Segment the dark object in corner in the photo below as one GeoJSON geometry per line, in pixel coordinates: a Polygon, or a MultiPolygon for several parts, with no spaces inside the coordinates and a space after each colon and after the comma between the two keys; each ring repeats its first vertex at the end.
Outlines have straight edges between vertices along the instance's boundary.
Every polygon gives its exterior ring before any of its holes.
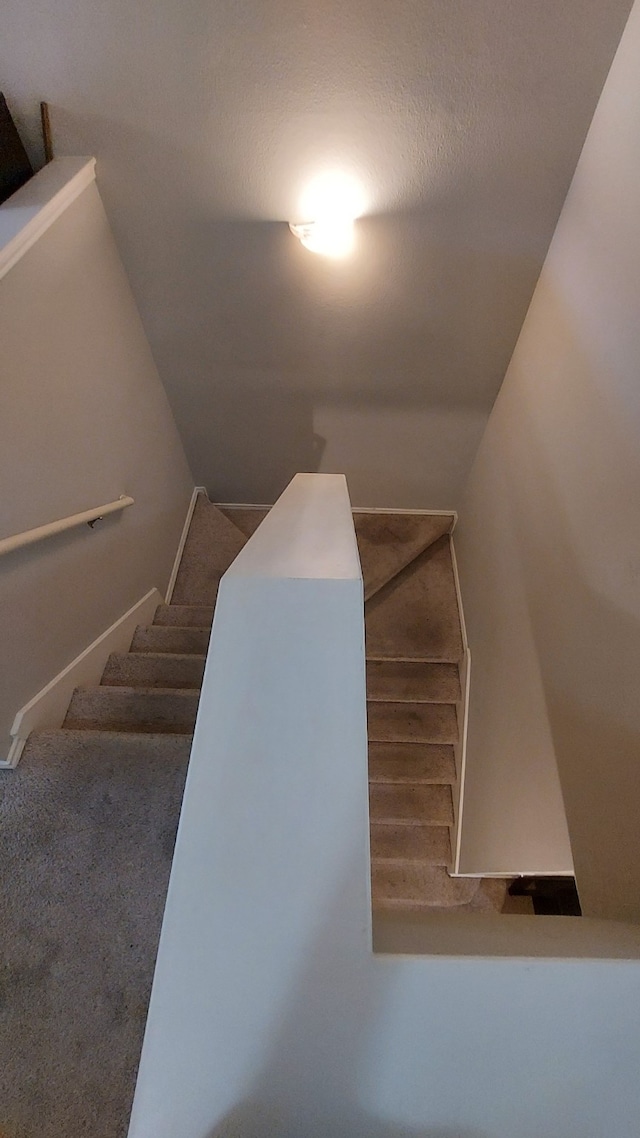
{"type": "Polygon", "coordinates": [[[535,915],[549,915],[582,916],[575,880],[571,877],[521,877],[512,883],[508,891],[511,896],[527,896],[531,898],[535,915]]]}
{"type": "Polygon", "coordinates": [[[4,202],[33,176],[34,171],[19,136],[6,102],[4,95],[0,92],[0,205],[4,202]]]}

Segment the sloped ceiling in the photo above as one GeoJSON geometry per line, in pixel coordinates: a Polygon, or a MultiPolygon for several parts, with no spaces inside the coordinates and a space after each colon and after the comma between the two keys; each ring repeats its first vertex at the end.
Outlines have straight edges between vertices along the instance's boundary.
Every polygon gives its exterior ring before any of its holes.
{"type": "Polygon", "coordinates": [[[345,471],[357,504],[448,508],[455,505],[512,351],[601,89],[632,3],[628,0],[202,0],[3,0],[0,76],[10,105],[36,151],[37,101],[50,101],[56,154],[91,153],[98,158],[98,180],[195,476],[217,500],[271,502],[297,470],[345,471]],[[300,196],[313,178],[335,168],[351,175],[361,187],[365,204],[355,254],[340,263],[319,258],[300,247],[283,223],[300,219],[300,196]]]}

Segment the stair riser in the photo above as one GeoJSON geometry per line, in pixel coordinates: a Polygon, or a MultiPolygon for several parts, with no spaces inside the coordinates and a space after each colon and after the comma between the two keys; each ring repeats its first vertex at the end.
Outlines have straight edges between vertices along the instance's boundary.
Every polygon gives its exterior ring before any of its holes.
{"type": "Polygon", "coordinates": [[[196,689],[201,686],[205,662],[205,658],[193,655],[181,656],[173,656],[169,654],[129,653],[127,654],[112,654],[107,663],[101,682],[105,686],[120,686],[149,688],[196,689]]]}
{"type": "Polygon", "coordinates": [[[453,744],[457,742],[458,736],[457,716],[455,706],[449,704],[379,703],[374,701],[368,703],[368,733],[370,741],[391,742],[453,744]]]}
{"type": "Polygon", "coordinates": [[[455,770],[453,756],[444,762],[409,760],[403,758],[382,760],[378,760],[369,756],[369,784],[377,783],[394,785],[401,784],[442,785],[452,786],[455,782],[455,770]]]}
{"type": "Polygon", "coordinates": [[[139,626],[133,636],[130,652],[147,652],[158,653],[165,652],[173,654],[194,654],[202,656],[206,655],[210,636],[210,629],[205,629],[154,626],[139,626]]]}
{"type": "Polygon", "coordinates": [[[103,753],[105,762],[113,763],[114,767],[135,764],[137,760],[147,758],[151,752],[158,761],[177,759],[188,760],[192,741],[192,733],[154,733],[120,732],[109,730],[89,730],[64,728],[32,732],[27,743],[29,748],[44,746],[54,747],[61,753],[71,748],[79,761],[86,759],[91,760],[96,751],[103,753]]]}
{"type": "Polygon", "coordinates": [[[451,855],[449,829],[445,827],[431,826],[399,826],[391,824],[371,823],[371,859],[390,861],[414,861],[432,865],[448,866],[451,855]]]}
{"type": "Polygon", "coordinates": [[[419,663],[402,661],[376,661],[368,660],[367,665],[367,698],[372,701],[403,702],[454,703],[460,699],[460,685],[458,667],[454,664],[419,663]]]}
{"type": "Polygon", "coordinates": [[[449,826],[453,824],[453,814],[451,790],[449,786],[429,785],[389,785],[372,783],[369,788],[370,808],[370,821],[408,825],[428,825],[449,826]]]}
{"type": "Polygon", "coordinates": [[[369,755],[369,776],[371,782],[417,782],[454,784],[456,780],[455,755],[453,746],[444,744],[425,744],[370,741],[368,749],[369,755]]]}
{"type": "Polygon", "coordinates": [[[171,605],[159,605],[154,616],[153,624],[159,626],[178,626],[183,628],[194,627],[201,629],[211,627],[214,610],[212,606],[184,606],[171,604],[171,605]]]}
{"type": "Polygon", "coordinates": [[[372,888],[373,904],[375,908],[428,909],[432,907],[455,907],[469,903],[477,892],[479,885],[476,879],[452,879],[443,867],[416,864],[411,862],[399,863],[380,861],[372,861],[372,888]]]}
{"type": "Polygon", "coordinates": [[[198,706],[199,692],[187,691],[169,691],[162,689],[155,691],[104,687],[75,690],[64,725],[69,728],[81,729],[170,733],[183,734],[193,731],[198,706]]]}

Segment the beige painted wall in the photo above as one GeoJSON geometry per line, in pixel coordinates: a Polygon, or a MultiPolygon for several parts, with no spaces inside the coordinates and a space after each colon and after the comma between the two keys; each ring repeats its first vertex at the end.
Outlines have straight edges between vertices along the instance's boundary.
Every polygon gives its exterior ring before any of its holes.
{"type": "Polygon", "coordinates": [[[91,185],[79,197],[0,282],[0,483],[1,487],[0,536],[6,536],[109,501],[125,492],[134,496],[136,505],[91,529],[83,527],[0,559],[0,758],[8,750],[8,732],[15,712],[152,586],[165,590],[194,484],[95,185],[91,185]]]}
{"type": "Polygon", "coordinates": [[[597,110],[515,353],[472,472],[456,538],[474,666],[463,862],[470,863],[488,846],[521,852],[542,844],[550,853],[561,848],[556,768],[562,785],[581,900],[588,914],[639,919],[640,915],[640,255],[640,3],[636,2],[597,110]]]}

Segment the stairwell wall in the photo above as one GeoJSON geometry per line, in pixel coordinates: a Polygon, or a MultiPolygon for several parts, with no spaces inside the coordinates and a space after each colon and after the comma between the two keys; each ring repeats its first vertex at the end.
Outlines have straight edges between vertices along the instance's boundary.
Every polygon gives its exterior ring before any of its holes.
{"type": "Polygon", "coordinates": [[[1,536],[7,536],[109,501],[126,492],[135,497],[134,507],[97,525],[93,531],[84,526],[3,557],[0,563],[0,759],[6,754],[13,714],[152,587],[166,588],[194,483],[108,224],[97,188],[92,182],[0,281],[0,384],[2,408],[0,431],[1,536]]]}
{"type": "Polygon", "coordinates": [[[561,865],[567,851],[561,809],[563,797],[583,911],[595,916],[640,920],[640,864],[637,820],[640,813],[640,455],[640,388],[637,380],[640,351],[640,3],[636,1],[599,104],[521,335],[471,473],[456,539],[474,669],[469,738],[462,867],[472,867],[487,858],[526,860],[530,853],[561,865]]]}

